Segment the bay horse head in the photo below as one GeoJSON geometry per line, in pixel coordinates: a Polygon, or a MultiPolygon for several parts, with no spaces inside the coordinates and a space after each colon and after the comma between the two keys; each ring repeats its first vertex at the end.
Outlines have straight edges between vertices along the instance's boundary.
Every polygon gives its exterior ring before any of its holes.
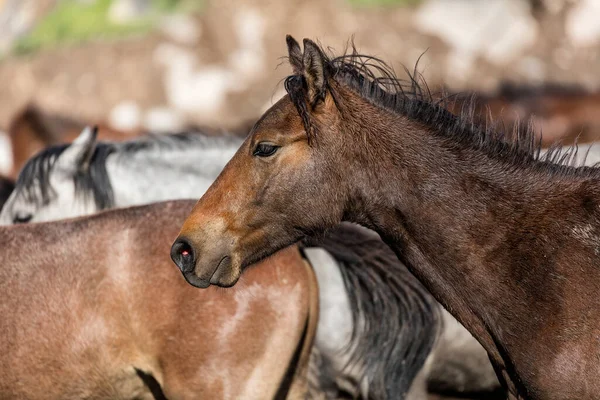
{"type": "Polygon", "coordinates": [[[352,92],[351,87],[337,80],[341,78],[350,82],[361,77],[358,57],[330,59],[317,44],[308,39],[304,39],[304,52],[291,36],[287,36],[289,58],[294,74],[285,80],[287,94],[266,112],[255,125],[240,148],[213,184],[199,201],[186,221],[172,247],[171,256],[189,282],[196,287],[206,287],[212,284],[228,287],[236,283],[244,268],[308,235],[317,234],[341,222],[348,207],[353,206],[345,201],[353,189],[340,177],[351,172],[358,179],[369,179],[359,166],[359,160],[347,157],[348,149],[361,145],[359,140],[346,140],[345,130],[352,129],[352,114],[346,112],[359,107],[352,102],[362,102],[363,112],[368,112],[372,106],[352,92]],[[349,169],[341,172],[336,165],[344,165],[349,169]]]}

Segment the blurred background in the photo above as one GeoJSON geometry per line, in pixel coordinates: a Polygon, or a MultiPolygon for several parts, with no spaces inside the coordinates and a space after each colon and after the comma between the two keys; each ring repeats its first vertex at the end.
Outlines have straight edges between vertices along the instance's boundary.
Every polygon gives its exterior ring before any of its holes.
{"type": "Polygon", "coordinates": [[[451,93],[477,93],[482,104],[487,104],[496,116],[512,124],[516,119],[532,117],[547,141],[556,139],[589,141],[600,137],[600,29],[600,0],[585,0],[183,0],[0,0],[0,174],[15,176],[25,157],[49,144],[72,140],[84,123],[100,123],[102,137],[121,140],[147,131],[170,132],[197,127],[245,134],[253,121],[283,94],[282,80],[291,70],[281,57],[286,55],[285,34],[316,39],[340,53],[352,37],[360,52],[385,59],[403,77],[403,66],[412,69],[420,56],[419,69],[432,89],[444,87],[451,93]]]}

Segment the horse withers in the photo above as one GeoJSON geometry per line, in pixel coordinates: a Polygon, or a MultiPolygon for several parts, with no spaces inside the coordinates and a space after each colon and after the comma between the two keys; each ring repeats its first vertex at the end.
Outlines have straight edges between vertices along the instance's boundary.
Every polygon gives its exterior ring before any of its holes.
{"type": "Polygon", "coordinates": [[[314,42],[305,39],[303,51],[295,40],[288,36],[289,60],[295,74],[285,80],[287,94],[263,115],[231,161],[193,209],[172,248],[177,265],[200,287],[235,285],[249,265],[308,235],[321,233],[347,219],[377,231],[418,279],[478,340],[487,351],[499,377],[514,399],[595,399],[600,397],[600,346],[598,340],[600,322],[600,169],[568,165],[574,154],[554,150],[541,157],[532,130],[510,138],[491,125],[481,127],[467,114],[457,116],[450,113],[413,80],[408,88],[384,64],[373,58],[351,54],[331,59],[314,42]]]}

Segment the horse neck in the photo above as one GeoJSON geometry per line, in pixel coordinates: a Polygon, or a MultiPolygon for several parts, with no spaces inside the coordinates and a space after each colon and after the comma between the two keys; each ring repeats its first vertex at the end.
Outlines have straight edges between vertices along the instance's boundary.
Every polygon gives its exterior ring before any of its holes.
{"type": "Polygon", "coordinates": [[[107,159],[107,170],[114,194],[115,206],[120,207],[174,199],[190,198],[199,199],[208,188],[240,146],[242,140],[204,137],[200,140],[192,139],[187,143],[165,148],[155,147],[141,148],[134,151],[117,151],[107,159]]]}
{"type": "MultiPolygon", "coordinates": [[[[594,253],[568,235],[571,231],[597,222],[597,214],[585,214],[577,201],[586,194],[597,213],[600,194],[589,181],[593,179],[548,172],[541,162],[530,160],[517,165],[515,161],[460,144],[449,142],[451,138],[437,135],[420,125],[398,116],[383,118],[380,114],[377,119],[390,121],[364,124],[358,143],[345,148],[365,150],[364,139],[368,141],[369,151],[344,156],[346,160],[357,160],[354,168],[349,168],[353,185],[346,217],[378,232],[399,257],[441,303],[476,336],[497,363],[510,359],[514,349],[512,339],[530,328],[539,328],[533,320],[522,321],[527,316],[539,314],[551,318],[562,302],[557,298],[564,288],[579,279],[564,261],[579,251],[593,261],[594,253]],[[497,349],[497,343],[506,344],[507,348],[497,349]],[[557,224],[556,219],[563,219],[564,224],[557,224]]],[[[579,265],[593,277],[599,275],[588,265],[579,265]]]]}

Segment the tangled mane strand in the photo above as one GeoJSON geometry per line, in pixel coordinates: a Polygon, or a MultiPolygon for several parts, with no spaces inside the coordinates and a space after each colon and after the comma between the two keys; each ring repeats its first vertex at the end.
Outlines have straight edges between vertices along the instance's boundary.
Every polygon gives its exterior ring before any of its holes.
{"type": "MultiPolygon", "coordinates": [[[[28,201],[40,204],[47,204],[56,194],[50,182],[51,173],[59,157],[71,144],[62,144],[49,147],[43,150],[27,162],[19,174],[15,188],[16,193],[24,195],[28,201]]],[[[79,171],[74,175],[75,192],[84,196],[92,196],[98,209],[106,209],[114,206],[114,197],[112,187],[109,181],[106,166],[106,158],[116,150],[112,144],[104,143],[99,143],[95,149],[86,172],[79,171]]]]}
{"type": "MultiPolygon", "coordinates": [[[[421,284],[398,259],[392,250],[373,232],[353,224],[344,223],[317,237],[304,237],[301,247],[322,247],[334,257],[339,266],[349,298],[353,321],[353,328],[350,340],[342,351],[349,356],[348,363],[343,369],[348,371],[363,366],[368,389],[368,399],[383,398],[403,398],[429,355],[439,334],[441,317],[438,304],[421,284]]],[[[360,386],[361,382],[352,382],[360,386]]]]}
{"type": "MultiPolygon", "coordinates": [[[[402,115],[430,127],[433,134],[444,138],[453,143],[483,151],[492,157],[509,160],[518,165],[528,165],[537,164],[549,172],[569,175],[582,173],[597,176],[600,169],[593,167],[586,167],[576,163],[577,144],[565,149],[557,142],[547,152],[541,154],[541,139],[536,139],[533,123],[529,119],[522,124],[518,124],[511,130],[506,129],[502,123],[494,121],[489,108],[483,120],[476,115],[476,97],[472,96],[463,103],[460,113],[456,115],[447,110],[454,96],[443,93],[432,93],[418,68],[418,59],[412,72],[404,67],[408,80],[403,80],[398,78],[391,67],[379,58],[358,53],[352,41],[343,53],[335,58],[330,51],[320,47],[323,58],[327,89],[331,94],[336,104],[338,95],[327,82],[333,80],[348,87],[357,94],[374,105],[402,115]]],[[[312,119],[309,106],[306,100],[306,81],[302,75],[291,75],[285,79],[285,88],[300,115],[307,130],[309,140],[317,135],[318,126],[312,119]]]]}

